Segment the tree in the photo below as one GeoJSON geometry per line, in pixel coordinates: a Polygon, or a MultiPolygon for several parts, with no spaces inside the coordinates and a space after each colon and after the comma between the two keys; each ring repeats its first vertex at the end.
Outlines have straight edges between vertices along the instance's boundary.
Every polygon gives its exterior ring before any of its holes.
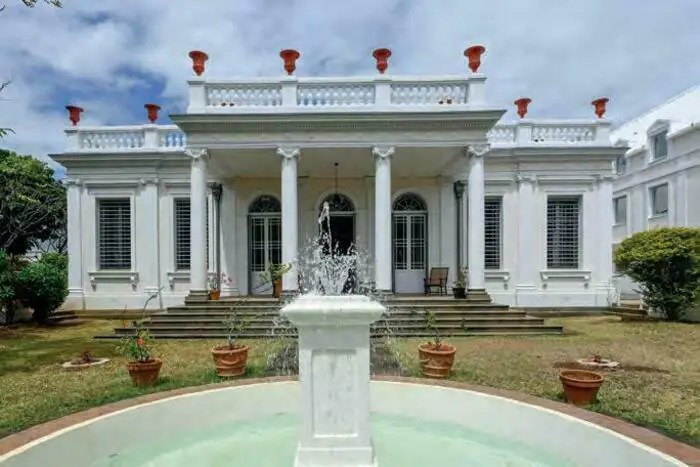
{"type": "Polygon", "coordinates": [[[54,179],[54,172],[46,163],[30,156],[24,156],[5,150],[0,150],[0,248],[11,255],[21,255],[26,253],[33,247],[39,247],[42,243],[61,235],[66,226],[67,203],[65,187],[61,182],[54,179]]]}
{"type": "Polygon", "coordinates": [[[667,319],[674,321],[680,320],[693,305],[700,291],[700,228],[670,227],[654,229],[637,233],[625,239],[615,251],[614,261],[618,271],[626,275],[639,284],[645,302],[654,310],[663,313],[667,319]]]}

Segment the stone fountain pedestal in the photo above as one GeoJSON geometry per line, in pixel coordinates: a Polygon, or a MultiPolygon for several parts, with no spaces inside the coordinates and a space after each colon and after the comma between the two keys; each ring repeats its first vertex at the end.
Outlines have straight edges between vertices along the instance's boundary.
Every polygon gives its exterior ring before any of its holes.
{"type": "Polygon", "coordinates": [[[332,296],[303,295],[279,311],[297,327],[299,336],[299,377],[301,388],[300,421],[300,434],[295,463],[295,467],[368,467],[377,465],[371,436],[369,386],[370,382],[370,324],[380,318],[385,308],[380,304],[360,295],[332,296]]]}

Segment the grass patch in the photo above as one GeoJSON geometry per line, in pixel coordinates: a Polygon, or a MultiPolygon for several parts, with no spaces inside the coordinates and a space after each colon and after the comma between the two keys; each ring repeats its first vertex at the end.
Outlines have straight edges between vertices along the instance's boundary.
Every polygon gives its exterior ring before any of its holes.
{"type": "MultiPolygon", "coordinates": [[[[458,350],[453,379],[488,386],[513,390],[560,401],[561,388],[556,364],[596,354],[619,361],[627,370],[608,372],[597,402],[590,409],[660,431],[677,439],[700,447],[700,325],[622,322],[616,317],[586,317],[547,320],[564,326],[570,333],[561,336],[447,338],[458,350]],[[661,372],[642,371],[646,368],[657,369],[661,372]]],[[[161,382],[155,388],[141,389],[133,387],[124,366],[126,360],[115,352],[117,341],[94,341],[91,336],[110,332],[114,321],[92,321],[79,326],[52,328],[18,327],[0,335],[0,405],[4,413],[0,420],[0,437],[55,418],[106,403],[154,392],[222,381],[215,374],[209,349],[221,341],[207,340],[155,340],[154,354],[164,360],[161,382]],[[69,373],[61,368],[62,363],[78,356],[87,346],[96,357],[107,357],[113,359],[107,365],[69,373]]],[[[250,340],[249,376],[262,376],[268,355],[278,350],[279,343],[271,340],[250,340]]],[[[415,374],[419,374],[416,346],[425,339],[403,339],[395,343],[403,363],[415,374]]]]}

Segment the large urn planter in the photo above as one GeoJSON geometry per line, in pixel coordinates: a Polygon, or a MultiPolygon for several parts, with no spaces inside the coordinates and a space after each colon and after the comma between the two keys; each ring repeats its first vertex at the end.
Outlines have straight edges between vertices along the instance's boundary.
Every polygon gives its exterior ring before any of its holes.
{"type": "Polygon", "coordinates": [[[583,406],[590,405],[595,399],[598,393],[600,387],[604,381],[604,377],[600,374],[595,372],[583,370],[562,370],[559,376],[562,383],[565,397],[569,403],[579,406],[583,406]]]}
{"type": "Polygon", "coordinates": [[[457,350],[454,346],[443,343],[437,345],[433,342],[429,342],[418,345],[419,359],[422,373],[425,377],[441,379],[448,377],[452,370],[454,363],[454,358],[457,350]]]}
{"type": "Polygon", "coordinates": [[[228,345],[219,346],[212,348],[212,355],[216,369],[217,375],[221,377],[235,377],[244,375],[247,365],[249,347],[247,345],[237,344],[232,347],[228,345]]]}
{"type": "Polygon", "coordinates": [[[209,292],[209,296],[210,300],[218,300],[220,299],[221,291],[217,289],[214,289],[209,292]]]}
{"type": "Polygon", "coordinates": [[[127,363],[127,369],[132,380],[135,386],[140,387],[149,387],[155,385],[158,380],[163,361],[159,359],[155,358],[145,362],[139,362],[133,361],[127,363]]]}

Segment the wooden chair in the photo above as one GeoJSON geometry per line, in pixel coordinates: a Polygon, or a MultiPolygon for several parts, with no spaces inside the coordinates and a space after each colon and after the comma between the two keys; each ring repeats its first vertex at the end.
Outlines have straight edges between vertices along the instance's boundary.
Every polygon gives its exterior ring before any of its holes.
{"type": "Polygon", "coordinates": [[[449,269],[448,267],[435,267],[430,269],[430,273],[428,278],[424,279],[424,294],[427,295],[431,293],[433,288],[438,288],[438,293],[441,295],[447,295],[447,281],[449,269]]]}

